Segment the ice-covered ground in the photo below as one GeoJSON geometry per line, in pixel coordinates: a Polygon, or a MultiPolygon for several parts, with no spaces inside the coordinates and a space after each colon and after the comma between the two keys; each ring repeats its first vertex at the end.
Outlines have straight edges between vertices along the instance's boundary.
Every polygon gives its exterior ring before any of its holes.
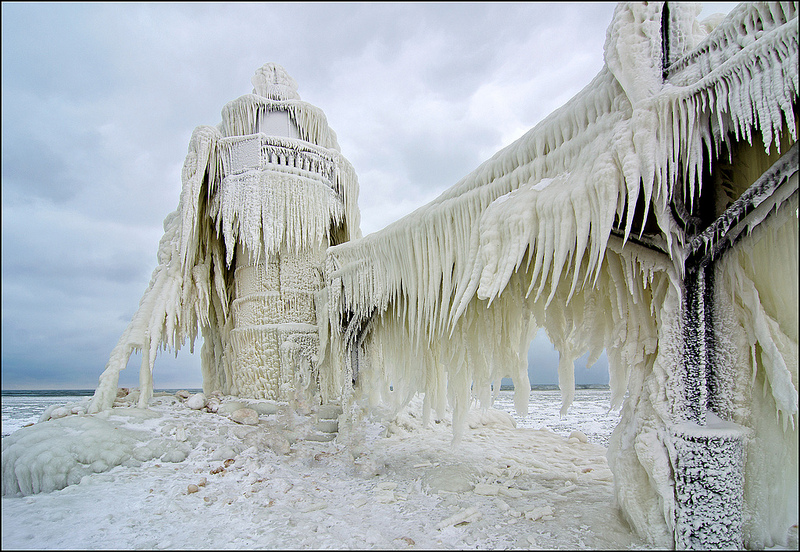
{"type": "Polygon", "coordinates": [[[532,391],[529,397],[529,413],[527,417],[521,417],[516,414],[513,401],[513,391],[500,391],[493,407],[511,413],[518,428],[547,429],[566,437],[576,430],[580,431],[587,436],[588,441],[607,447],[610,436],[620,419],[619,411],[610,411],[610,401],[611,393],[609,389],[589,388],[576,390],[574,400],[565,416],[560,416],[561,402],[561,392],[556,389],[539,389],[532,391]]]}
{"type": "MultiPolygon", "coordinates": [[[[632,534],[613,506],[613,483],[603,446],[539,429],[513,427],[511,415],[501,410],[473,411],[461,443],[453,446],[449,419],[421,428],[421,403],[414,402],[391,423],[365,418],[351,425],[341,424],[337,440],[328,442],[309,440],[316,416],[293,414],[284,406],[272,414],[261,414],[257,426],[239,425],[225,415],[191,409],[172,395],[158,397],[148,415],[135,408],[115,408],[110,414],[90,417],[108,424],[105,430],[133,436],[144,446],[189,451],[184,461],[173,463],[160,459],[129,461],[104,473],[93,474],[59,491],[2,500],[2,549],[190,548],[195,549],[257,548],[292,549],[346,548],[607,549],[648,548],[645,543],[632,534]]],[[[54,427],[82,417],[71,416],[48,422],[54,427]]]]}

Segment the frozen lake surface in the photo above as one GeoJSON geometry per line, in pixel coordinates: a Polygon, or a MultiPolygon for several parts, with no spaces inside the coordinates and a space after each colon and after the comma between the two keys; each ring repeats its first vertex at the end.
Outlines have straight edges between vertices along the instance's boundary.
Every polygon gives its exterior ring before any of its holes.
{"type": "Polygon", "coordinates": [[[37,422],[48,406],[59,404],[78,402],[91,397],[93,391],[79,390],[66,392],[50,391],[27,391],[3,392],[2,399],[2,437],[6,436],[28,424],[37,422]]]}

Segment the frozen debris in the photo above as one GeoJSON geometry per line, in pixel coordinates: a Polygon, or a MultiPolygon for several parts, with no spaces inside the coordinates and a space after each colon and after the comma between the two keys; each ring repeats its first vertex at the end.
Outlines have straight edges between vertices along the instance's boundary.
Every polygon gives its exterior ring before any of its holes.
{"type": "Polygon", "coordinates": [[[497,496],[499,493],[501,488],[499,485],[482,483],[477,483],[472,490],[475,494],[487,496],[497,496]]]}
{"type": "Polygon", "coordinates": [[[520,498],[523,492],[518,489],[512,488],[501,487],[499,493],[510,498],[520,498]]]}
{"type": "Polygon", "coordinates": [[[88,399],[80,402],[64,404],[63,405],[55,404],[48,406],[40,416],[38,420],[39,423],[52,419],[62,418],[66,416],[75,415],[82,415],[86,414],[88,405],[88,399]]]}
{"type": "Polygon", "coordinates": [[[402,546],[407,547],[412,547],[416,545],[415,541],[411,538],[407,536],[402,537],[394,538],[393,543],[397,543],[402,546]]]}
{"type": "Polygon", "coordinates": [[[300,506],[300,510],[306,513],[318,511],[328,508],[329,504],[324,501],[319,500],[315,501],[310,501],[300,506]]]}
{"type": "Polygon", "coordinates": [[[274,432],[252,431],[244,437],[243,442],[246,447],[250,447],[254,446],[260,449],[267,449],[271,450],[276,454],[285,455],[291,453],[291,444],[289,439],[284,432],[274,432]]]}
{"type": "Polygon", "coordinates": [[[247,403],[239,401],[226,401],[220,405],[217,411],[220,414],[225,415],[229,415],[236,411],[247,407],[247,403]]]}
{"type": "Polygon", "coordinates": [[[488,426],[491,427],[499,427],[511,429],[516,428],[516,422],[512,416],[506,412],[491,408],[485,410],[479,409],[474,409],[469,412],[467,419],[467,425],[472,429],[488,426]]]}
{"type": "Polygon", "coordinates": [[[224,444],[216,449],[212,454],[211,457],[212,460],[221,461],[226,459],[235,457],[238,454],[235,448],[229,445],[224,444]]]}
{"type": "Polygon", "coordinates": [[[570,433],[568,440],[572,442],[588,443],[588,439],[586,435],[582,432],[578,430],[575,430],[570,433]]]}
{"type": "Polygon", "coordinates": [[[392,503],[397,501],[397,499],[394,492],[390,490],[377,490],[374,495],[374,499],[379,503],[385,504],[392,503]]]}
{"type": "Polygon", "coordinates": [[[207,402],[205,395],[202,393],[198,393],[191,396],[186,400],[185,405],[189,408],[195,410],[201,410],[206,406],[207,402]]]}
{"type": "Polygon", "coordinates": [[[334,433],[338,432],[339,421],[335,420],[320,420],[315,424],[315,428],[319,431],[325,433],[334,433]]]}
{"type": "Polygon", "coordinates": [[[469,467],[462,465],[443,465],[432,468],[425,473],[422,478],[422,486],[432,493],[463,492],[471,491],[475,486],[472,482],[475,476],[474,472],[469,467]]]}
{"type": "Polygon", "coordinates": [[[437,525],[437,529],[441,530],[448,527],[458,525],[464,523],[468,523],[480,520],[482,517],[482,513],[475,507],[469,507],[456,513],[442,521],[437,525]]]}
{"type": "Polygon", "coordinates": [[[233,421],[241,424],[250,425],[257,425],[259,421],[259,417],[258,412],[250,408],[241,408],[231,413],[230,417],[233,421]]]}
{"type": "Polygon", "coordinates": [[[50,419],[62,418],[70,414],[70,410],[65,407],[58,407],[53,409],[50,413],[50,419]]]}
{"type": "Polygon", "coordinates": [[[499,498],[495,498],[494,503],[501,512],[506,512],[512,508],[503,500],[499,498]]]}
{"type": "Polygon", "coordinates": [[[176,448],[170,448],[161,456],[160,460],[164,462],[173,463],[180,463],[187,459],[188,451],[182,448],[176,448]]]}
{"type": "Polygon", "coordinates": [[[374,496],[375,500],[380,503],[391,503],[396,502],[399,500],[406,500],[408,496],[395,492],[398,486],[398,483],[391,481],[384,481],[377,484],[374,496]]]}
{"type": "Polygon", "coordinates": [[[320,420],[333,420],[338,419],[339,416],[343,414],[343,409],[341,406],[334,404],[325,404],[317,407],[317,415],[320,420]]]}
{"type": "Polygon", "coordinates": [[[552,506],[546,505],[533,508],[524,512],[525,518],[531,521],[543,520],[544,521],[556,519],[553,516],[553,511],[552,506]]]}
{"type": "Polygon", "coordinates": [[[272,401],[259,401],[257,402],[252,402],[248,404],[248,407],[256,411],[261,415],[272,415],[277,413],[279,409],[278,404],[272,401]]]}

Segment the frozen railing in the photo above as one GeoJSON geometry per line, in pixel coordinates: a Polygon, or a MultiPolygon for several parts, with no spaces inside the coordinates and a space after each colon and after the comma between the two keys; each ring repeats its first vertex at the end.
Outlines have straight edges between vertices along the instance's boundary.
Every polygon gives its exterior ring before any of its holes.
{"type": "MultiPolygon", "coordinates": [[[[780,34],[794,29],[780,29],[793,20],[792,26],[796,28],[797,8],[794,2],[758,3],[741,3],[695,48],[666,68],[666,79],[673,84],[683,86],[695,82],[727,61],[737,53],[765,35],[780,34]]],[[[776,43],[781,42],[779,37],[775,36],[770,40],[764,41],[765,48],[775,47],[776,43]]]]}
{"type": "Polygon", "coordinates": [[[322,178],[332,187],[335,181],[336,161],[329,151],[305,141],[268,135],[261,133],[242,136],[222,137],[219,142],[219,154],[224,177],[252,170],[271,170],[284,171],[311,177],[322,178]]]}

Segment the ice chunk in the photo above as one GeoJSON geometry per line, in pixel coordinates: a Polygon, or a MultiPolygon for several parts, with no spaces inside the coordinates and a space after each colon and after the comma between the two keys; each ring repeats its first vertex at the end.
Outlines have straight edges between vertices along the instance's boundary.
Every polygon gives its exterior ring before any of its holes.
{"type": "Polygon", "coordinates": [[[475,507],[469,507],[456,513],[442,521],[437,525],[437,529],[441,530],[447,527],[464,523],[474,522],[482,518],[482,513],[475,507]]]}
{"type": "Polygon", "coordinates": [[[199,410],[205,407],[207,402],[204,393],[197,393],[188,398],[185,402],[186,406],[194,410],[199,410]]]}
{"type": "Polygon", "coordinates": [[[230,414],[231,420],[232,420],[238,423],[249,425],[254,425],[258,424],[259,419],[258,412],[250,408],[241,408],[235,411],[230,414]]]}
{"type": "Polygon", "coordinates": [[[553,519],[553,508],[549,505],[535,507],[524,512],[525,518],[532,521],[553,519]]]}
{"type": "Polygon", "coordinates": [[[488,496],[497,496],[500,491],[500,485],[482,483],[478,483],[473,487],[473,492],[476,494],[488,496]]]}

